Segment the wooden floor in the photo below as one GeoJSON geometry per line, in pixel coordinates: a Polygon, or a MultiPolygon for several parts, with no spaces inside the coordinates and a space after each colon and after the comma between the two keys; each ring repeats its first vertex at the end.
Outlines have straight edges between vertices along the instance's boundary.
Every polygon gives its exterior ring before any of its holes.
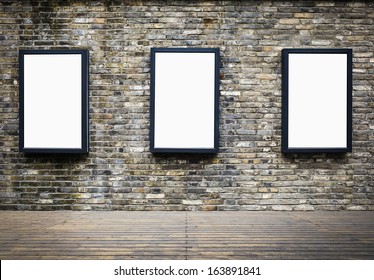
{"type": "Polygon", "coordinates": [[[374,259],[374,212],[78,212],[68,211],[44,212],[0,211],[0,259],[169,259],[343,259],[374,259]]]}

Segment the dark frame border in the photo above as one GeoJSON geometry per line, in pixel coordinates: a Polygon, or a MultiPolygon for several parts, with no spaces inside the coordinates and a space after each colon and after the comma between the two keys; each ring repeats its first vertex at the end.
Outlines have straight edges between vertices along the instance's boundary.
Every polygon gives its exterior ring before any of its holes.
{"type": "Polygon", "coordinates": [[[219,149],[219,86],[220,56],[220,52],[219,48],[151,48],[151,60],[150,62],[151,66],[150,70],[151,72],[150,95],[150,151],[153,153],[218,153],[219,149]],[[179,148],[155,148],[154,145],[155,117],[155,67],[156,61],[155,57],[157,52],[172,53],[215,53],[215,78],[214,117],[214,148],[210,149],[179,148]]]}
{"type": "Polygon", "coordinates": [[[66,154],[71,153],[89,153],[89,79],[89,50],[20,50],[19,53],[19,125],[19,151],[25,153],[62,153],[66,154]],[[81,74],[82,87],[81,92],[82,103],[81,114],[82,127],[81,136],[82,141],[80,149],[64,148],[25,148],[24,145],[24,92],[24,59],[25,55],[41,55],[56,54],[80,54],[82,58],[81,61],[82,65],[81,66],[82,71],[81,74]]]}
{"type": "Polygon", "coordinates": [[[281,144],[283,153],[344,153],[352,151],[352,49],[283,49],[282,52],[282,137],[281,144]],[[289,77],[288,73],[289,65],[289,54],[296,54],[294,53],[307,54],[347,54],[347,86],[346,84],[347,92],[347,118],[346,122],[347,130],[347,147],[345,148],[296,148],[288,148],[288,106],[289,98],[288,94],[289,84],[288,85],[289,77]]]}

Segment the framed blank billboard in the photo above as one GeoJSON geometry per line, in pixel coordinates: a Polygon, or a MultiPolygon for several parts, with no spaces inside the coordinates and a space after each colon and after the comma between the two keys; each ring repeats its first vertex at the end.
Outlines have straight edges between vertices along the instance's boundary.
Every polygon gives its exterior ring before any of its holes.
{"type": "Polygon", "coordinates": [[[219,137],[219,70],[220,56],[218,48],[152,48],[151,53],[151,127],[150,132],[151,152],[178,152],[201,153],[218,153],[219,137]]]}
{"type": "Polygon", "coordinates": [[[282,152],[348,152],[352,151],[352,50],[348,49],[284,49],[282,53],[282,152]]]}
{"type": "Polygon", "coordinates": [[[88,153],[88,147],[88,50],[20,50],[19,55],[20,101],[20,151],[26,153],[88,153]]]}

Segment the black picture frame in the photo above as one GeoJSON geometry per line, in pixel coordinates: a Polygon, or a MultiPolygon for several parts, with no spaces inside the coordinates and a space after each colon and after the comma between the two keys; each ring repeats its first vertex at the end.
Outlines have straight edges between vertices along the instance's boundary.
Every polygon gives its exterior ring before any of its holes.
{"type": "Polygon", "coordinates": [[[19,50],[19,59],[19,151],[23,153],[89,153],[89,50],[19,50]]]}
{"type": "Polygon", "coordinates": [[[219,77],[220,53],[219,48],[151,48],[150,116],[150,152],[155,153],[218,153],[219,149],[219,77]]]}
{"type": "Polygon", "coordinates": [[[281,149],[283,153],[344,153],[352,151],[352,49],[282,49],[282,132],[281,149]]]}

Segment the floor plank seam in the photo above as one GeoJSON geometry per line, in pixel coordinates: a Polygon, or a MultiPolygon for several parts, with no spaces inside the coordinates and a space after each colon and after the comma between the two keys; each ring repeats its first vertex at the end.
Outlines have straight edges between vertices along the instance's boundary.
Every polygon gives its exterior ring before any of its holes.
{"type": "Polygon", "coordinates": [[[188,260],[188,212],[185,212],[185,260],[188,260]]]}

